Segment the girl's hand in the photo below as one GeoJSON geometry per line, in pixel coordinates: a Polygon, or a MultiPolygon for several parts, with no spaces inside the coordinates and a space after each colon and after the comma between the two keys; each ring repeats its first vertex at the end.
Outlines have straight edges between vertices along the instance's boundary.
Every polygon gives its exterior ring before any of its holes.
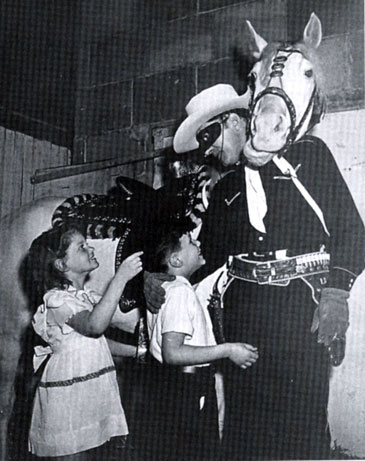
{"type": "Polygon", "coordinates": [[[125,259],[119,267],[117,271],[116,275],[125,279],[126,283],[127,282],[137,275],[137,274],[141,272],[143,268],[142,263],[141,256],[144,252],[142,250],[131,255],[125,259]]]}
{"type": "Polygon", "coordinates": [[[241,343],[230,343],[230,352],[228,358],[234,362],[234,363],[242,368],[246,368],[253,365],[259,357],[258,350],[257,348],[249,344],[241,343]]]}

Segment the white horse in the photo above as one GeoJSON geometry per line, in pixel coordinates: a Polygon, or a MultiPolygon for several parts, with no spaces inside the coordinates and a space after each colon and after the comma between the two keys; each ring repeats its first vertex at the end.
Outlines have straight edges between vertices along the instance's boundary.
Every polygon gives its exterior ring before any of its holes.
{"type": "MultiPolygon", "coordinates": [[[[251,114],[249,127],[250,135],[244,149],[246,158],[261,157],[264,163],[268,153],[287,154],[287,158],[290,162],[290,147],[300,140],[314,125],[320,121],[324,112],[323,76],[320,71],[320,63],[316,51],[322,40],[321,22],[313,12],[305,28],[302,42],[294,44],[269,44],[259,36],[248,21],[252,40],[253,54],[258,60],[250,72],[251,114]]],[[[344,360],[340,366],[332,368],[331,374],[328,410],[329,425],[331,434],[332,447],[347,455],[365,458],[365,394],[364,390],[365,374],[365,310],[363,305],[365,294],[365,272],[361,272],[351,291],[349,301],[350,325],[346,335],[346,351],[344,360]]]]}

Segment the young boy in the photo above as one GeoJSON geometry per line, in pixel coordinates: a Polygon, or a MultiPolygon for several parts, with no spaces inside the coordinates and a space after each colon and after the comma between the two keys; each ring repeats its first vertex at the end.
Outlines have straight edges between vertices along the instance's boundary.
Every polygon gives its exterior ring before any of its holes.
{"type": "Polygon", "coordinates": [[[175,280],[163,284],[166,294],[166,301],[157,314],[147,313],[147,320],[150,343],[150,352],[153,357],[154,384],[152,397],[156,402],[154,411],[156,434],[157,459],[196,460],[208,459],[212,460],[218,457],[219,449],[218,420],[215,387],[214,370],[210,363],[222,359],[229,359],[238,365],[245,368],[252,365],[258,359],[258,350],[249,344],[235,343],[216,344],[208,311],[200,303],[189,280],[192,274],[206,263],[201,253],[199,241],[193,240],[186,226],[171,228],[166,234],[162,232],[153,257],[153,271],[166,273],[175,276],[175,280]]]}

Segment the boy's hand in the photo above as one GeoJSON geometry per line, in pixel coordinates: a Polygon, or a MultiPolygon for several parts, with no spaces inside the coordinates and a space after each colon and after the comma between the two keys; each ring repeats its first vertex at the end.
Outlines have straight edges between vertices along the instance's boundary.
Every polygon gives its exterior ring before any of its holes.
{"type": "Polygon", "coordinates": [[[236,364],[242,368],[246,368],[253,365],[259,357],[258,350],[257,348],[251,345],[243,343],[230,343],[230,352],[228,358],[236,364]]]}
{"type": "Polygon", "coordinates": [[[144,273],[144,294],[148,310],[153,313],[157,313],[165,301],[165,291],[162,287],[162,284],[166,281],[171,281],[175,280],[175,276],[163,273],[151,273],[145,270],[144,273]]]}
{"type": "Polygon", "coordinates": [[[141,255],[143,254],[143,250],[138,252],[134,253],[128,257],[122,262],[117,271],[118,276],[123,278],[127,282],[137,275],[137,274],[141,272],[143,268],[142,266],[141,255]]]}

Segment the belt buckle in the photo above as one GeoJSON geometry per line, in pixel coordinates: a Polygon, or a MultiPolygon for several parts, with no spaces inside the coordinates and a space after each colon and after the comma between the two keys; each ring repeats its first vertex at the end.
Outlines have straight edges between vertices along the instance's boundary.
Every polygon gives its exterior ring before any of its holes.
{"type": "Polygon", "coordinates": [[[284,254],[286,254],[286,250],[278,250],[283,251],[281,254],[281,258],[263,263],[259,263],[258,267],[262,266],[264,272],[260,274],[256,269],[257,283],[261,285],[266,284],[280,286],[288,286],[292,277],[291,278],[290,271],[290,258],[284,257],[284,254]],[[288,266],[285,272],[285,264],[286,260],[288,266]]]}
{"type": "Polygon", "coordinates": [[[258,284],[262,285],[266,284],[270,284],[272,282],[272,278],[276,276],[276,271],[275,266],[272,261],[266,261],[264,262],[260,262],[256,263],[256,266],[253,270],[253,274],[256,279],[258,284]]]}

